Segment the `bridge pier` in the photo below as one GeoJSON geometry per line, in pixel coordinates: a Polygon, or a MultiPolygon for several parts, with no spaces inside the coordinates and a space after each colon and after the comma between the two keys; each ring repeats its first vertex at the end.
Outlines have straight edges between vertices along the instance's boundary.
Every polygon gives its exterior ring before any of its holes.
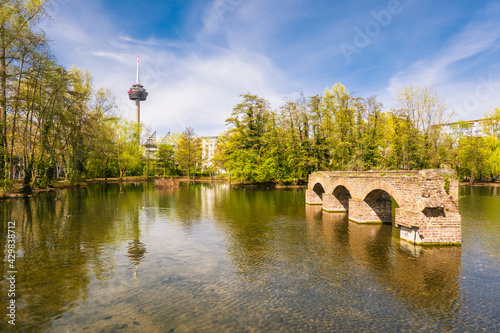
{"type": "Polygon", "coordinates": [[[324,193],[323,196],[323,201],[322,206],[323,204],[323,210],[330,212],[343,213],[347,212],[347,210],[345,206],[337,199],[337,197],[332,194],[324,193]]]}
{"type": "Polygon", "coordinates": [[[381,201],[373,201],[369,203],[363,200],[352,198],[349,201],[349,220],[359,223],[392,223],[392,216],[391,212],[392,208],[391,202],[381,201]]]}
{"type": "Polygon", "coordinates": [[[311,205],[323,205],[323,201],[322,197],[324,194],[320,196],[314,191],[310,189],[307,189],[306,192],[306,204],[311,205]]]}

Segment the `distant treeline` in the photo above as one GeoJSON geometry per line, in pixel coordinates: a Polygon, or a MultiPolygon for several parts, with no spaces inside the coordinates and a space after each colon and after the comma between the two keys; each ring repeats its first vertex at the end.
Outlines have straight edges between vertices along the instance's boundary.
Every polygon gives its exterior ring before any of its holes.
{"type": "Polygon", "coordinates": [[[387,112],[382,112],[382,105],[373,97],[365,98],[353,96],[342,84],[338,83],[320,95],[287,101],[278,109],[272,110],[266,100],[251,94],[241,95],[243,101],[234,107],[232,114],[226,121],[227,131],[220,137],[217,161],[236,180],[254,182],[272,181],[290,183],[306,178],[311,172],[319,170],[405,170],[446,167],[455,169],[460,177],[472,181],[500,175],[500,108],[484,116],[489,119],[483,123],[484,136],[477,136],[469,129],[469,122],[460,122],[449,126],[449,130],[444,133],[442,124],[447,123],[452,116],[446,110],[444,102],[428,87],[410,86],[396,93],[395,108],[387,112]]]}

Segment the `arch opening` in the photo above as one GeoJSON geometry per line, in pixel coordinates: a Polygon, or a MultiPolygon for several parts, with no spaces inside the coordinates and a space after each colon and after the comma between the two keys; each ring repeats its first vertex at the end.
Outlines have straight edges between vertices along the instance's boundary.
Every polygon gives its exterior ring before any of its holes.
{"type": "Polygon", "coordinates": [[[446,217],[446,215],[443,208],[441,207],[427,207],[423,209],[422,213],[427,217],[446,217]]]}
{"type": "Polygon", "coordinates": [[[322,200],[323,199],[323,195],[325,192],[325,191],[323,187],[320,183],[316,183],[313,188],[313,192],[322,200]]]}
{"type": "Polygon", "coordinates": [[[349,211],[349,201],[352,197],[349,191],[345,186],[341,185],[340,185],[335,188],[335,189],[332,194],[340,203],[340,204],[344,207],[345,211],[349,211]]]}
{"type": "Polygon", "coordinates": [[[375,189],[368,193],[364,200],[373,211],[382,223],[389,224],[393,224],[395,219],[395,209],[400,207],[399,206],[392,196],[384,190],[379,189],[375,189]]]}

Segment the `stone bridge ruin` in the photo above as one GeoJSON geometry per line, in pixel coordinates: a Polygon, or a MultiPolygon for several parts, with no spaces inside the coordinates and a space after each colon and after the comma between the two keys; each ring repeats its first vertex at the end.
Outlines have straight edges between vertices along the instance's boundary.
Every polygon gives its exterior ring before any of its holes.
{"type": "Polygon", "coordinates": [[[331,172],[313,172],[309,177],[308,188],[306,192],[306,203],[310,205],[322,205],[323,210],[330,212],[348,213],[349,220],[359,223],[393,223],[400,228],[400,238],[416,244],[461,244],[461,216],[458,209],[458,182],[453,176],[453,170],[431,169],[432,170],[408,171],[331,172]]]}

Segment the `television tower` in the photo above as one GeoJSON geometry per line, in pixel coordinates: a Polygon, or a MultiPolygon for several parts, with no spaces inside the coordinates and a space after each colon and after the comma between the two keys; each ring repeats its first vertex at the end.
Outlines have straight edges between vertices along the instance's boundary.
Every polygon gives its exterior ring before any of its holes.
{"type": "Polygon", "coordinates": [[[129,99],[135,101],[135,119],[136,123],[140,123],[140,103],[141,101],[145,101],[147,99],[148,93],[140,83],[139,66],[139,54],[137,57],[137,79],[136,83],[128,90],[129,99]]]}

